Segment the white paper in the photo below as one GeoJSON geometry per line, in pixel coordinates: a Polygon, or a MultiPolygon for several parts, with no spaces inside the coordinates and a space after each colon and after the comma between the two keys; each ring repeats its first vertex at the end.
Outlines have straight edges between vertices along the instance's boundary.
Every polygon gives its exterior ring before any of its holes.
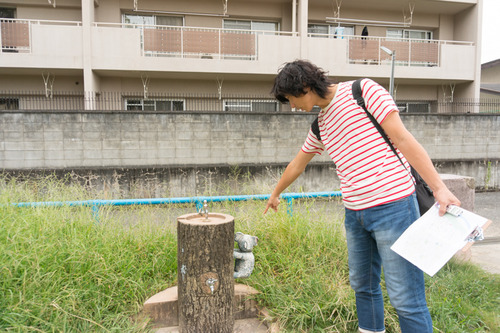
{"type": "Polygon", "coordinates": [[[451,258],[453,255],[467,244],[467,238],[477,227],[485,224],[487,219],[465,210],[461,215],[457,217],[447,213],[443,216],[439,216],[437,206],[434,206],[407,229],[393,245],[391,249],[412,263],[426,273],[431,276],[438,272],[451,258]]]}

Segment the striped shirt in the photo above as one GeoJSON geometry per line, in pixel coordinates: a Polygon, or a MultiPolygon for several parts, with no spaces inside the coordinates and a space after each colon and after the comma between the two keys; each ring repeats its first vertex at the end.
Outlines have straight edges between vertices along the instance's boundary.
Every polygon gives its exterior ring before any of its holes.
{"type": "MultiPolygon", "coordinates": [[[[339,83],[334,97],[327,107],[320,112],[318,118],[321,140],[317,138],[311,129],[302,148],[302,152],[320,154],[326,151],[335,164],[337,173],[340,179],[341,190],[345,207],[354,210],[361,210],[397,200],[411,195],[414,191],[413,181],[409,171],[410,166],[402,154],[395,148],[408,169],[405,169],[399,160],[371,122],[363,109],[357,104],[352,95],[352,81],[339,83]]],[[[379,123],[383,122],[392,111],[399,111],[392,98],[385,89],[370,79],[364,79],[361,83],[362,93],[366,106],[369,111],[379,123]]]]}

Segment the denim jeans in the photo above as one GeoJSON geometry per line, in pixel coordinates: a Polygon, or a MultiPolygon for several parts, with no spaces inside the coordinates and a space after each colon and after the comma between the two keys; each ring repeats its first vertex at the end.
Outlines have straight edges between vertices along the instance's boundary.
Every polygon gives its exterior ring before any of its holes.
{"type": "Polygon", "coordinates": [[[421,270],[394,252],[390,248],[398,238],[419,216],[416,197],[414,193],[411,196],[386,204],[358,211],[346,209],[345,225],[347,241],[350,285],[355,292],[359,327],[365,330],[376,332],[384,331],[384,310],[383,297],[380,284],[381,278],[381,270],[383,265],[386,287],[391,303],[397,311],[401,329],[403,333],[423,333],[432,332],[432,321],[427,306],[425,295],[424,276],[421,270]]]}

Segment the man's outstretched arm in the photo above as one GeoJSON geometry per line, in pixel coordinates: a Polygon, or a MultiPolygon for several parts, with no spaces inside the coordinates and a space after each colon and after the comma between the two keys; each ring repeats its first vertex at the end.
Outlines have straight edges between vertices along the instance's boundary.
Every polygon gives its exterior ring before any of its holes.
{"type": "Polygon", "coordinates": [[[280,202],[279,199],[280,194],[297,179],[304,170],[315,154],[309,153],[305,153],[301,150],[296,156],[288,165],[282,175],[271,195],[270,199],[268,200],[264,213],[265,215],[270,207],[272,210],[277,211],[280,202]]]}

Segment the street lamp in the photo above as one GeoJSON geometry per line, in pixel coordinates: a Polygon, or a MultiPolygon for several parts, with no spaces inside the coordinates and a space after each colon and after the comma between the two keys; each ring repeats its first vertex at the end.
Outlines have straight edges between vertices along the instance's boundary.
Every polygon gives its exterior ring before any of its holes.
{"type": "Polygon", "coordinates": [[[390,95],[394,98],[393,92],[394,90],[394,74],[395,56],[396,52],[397,51],[393,50],[392,51],[386,47],[382,46],[380,46],[380,49],[384,51],[386,53],[391,56],[391,69],[390,86],[389,91],[390,95]]]}

